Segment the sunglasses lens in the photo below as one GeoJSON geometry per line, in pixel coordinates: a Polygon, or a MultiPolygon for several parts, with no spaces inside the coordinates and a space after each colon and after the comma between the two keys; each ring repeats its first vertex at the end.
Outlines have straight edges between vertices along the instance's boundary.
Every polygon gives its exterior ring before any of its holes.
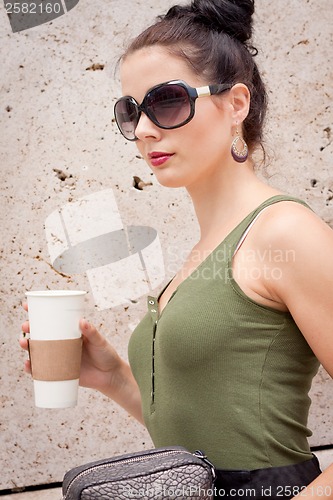
{"type": "Polygon", "coordinates": [[[115,105],[114,113],[117,124],[121,132],[126,139],[131,140],[135,140],[135,130],[137,126],[139,119],[139,113],[137,105],[128,98],[127,97],[119,99],[115,105]]]}
{"type": "MultiPolygon", "coordinates": [[[[179,127],[187,122],[193,112],[189,95],[187,89],[178,84],[165,84],[157,87],[148,93],[145,98],[142,106],[140,107],[144,112],[157,126],[168,129],[179,127]]],[[[114,113],[117,124],[121,132],[125,138],[132,141],[136,140],[135,131],[140,118],[141,111],[133,98],[127,97],[123,97],[116,102],[114,109],[114,113]]]]}
{"type": "Polygon", "coordinates": [[[186,89],[177,84],[169,84],[157,88],[150,92],[147,96],[146,108],[157,125],[168,128],[176,127],[182,124],[190,117],[191,111],[191,106],[189,96],[186,89]]]}

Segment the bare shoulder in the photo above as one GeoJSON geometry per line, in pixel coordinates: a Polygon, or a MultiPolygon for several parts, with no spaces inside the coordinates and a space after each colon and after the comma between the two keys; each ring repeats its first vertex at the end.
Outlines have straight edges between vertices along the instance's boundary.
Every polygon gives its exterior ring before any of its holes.
{"type": "Polygon", "coordinates": [[[286,306],[301,331],[317,357],[333,378],[333,339],[331,326],[333,321],[333,230],[317,215],[311,209],[294,202],[283,202],[269,207],[258,220],[257,234],[259,247],[264,246],[281,252],[279,262],[274,262],[275,266],[279,266],[280,273],[277,279],[265,284],[273,297],[286,306]]]}
{"type": "Polygon", "coordinates": [[[296,248],[298,249],[303,248],[305,252],[316,248],[322,244],[331,246],[330,250],[333,251],[333,231],[311,208],[294,201],[283,201],[269,206],[258,219],[257,236],[259,235],[258,243],[262,245],[283,249],[296,248]]]}

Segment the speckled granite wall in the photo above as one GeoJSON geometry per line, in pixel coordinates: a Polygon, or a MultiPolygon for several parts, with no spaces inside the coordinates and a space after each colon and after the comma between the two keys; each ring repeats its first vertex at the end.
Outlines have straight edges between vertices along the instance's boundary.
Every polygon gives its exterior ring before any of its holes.
{"type": "MultiPolygon", "coordinates": [[[[131,331],[145,311],[145,299],[141,295],[151,288],[156,292],[160,282],[170,278],[181,258],[195,241],[197,230],[189,200],[184,191],[171,191],[158,186],[132,145],[123,142],[112,120],[112,105],[119,92],[119,84],[113,77],[114,64],[123,44],[173,1],[114,0],[89,2],[82,0],[69,13],[49,23],[18,33],[12,33],[5,11],[0,10],[1,84],[0,108],[1,130],[1,213],[1,338],[0,489],[61,481],[65,470],[77,463],[151,446],[148,435],[134,420],[101,395],[80,388],[79,405],[73,410],[40,410],[33,407],[32,381],[22,371],[24,356],[18,346],[20,324],[26,316],[20,307],[26,289],[79,287],[90,291],[86,303],[86,314],[111,340],[124,356],[131,331]],[[103,276],[96,270],[62,270],[54,265],[56,258],[72,245],[72,234],[82,243],[92,237],[101,238],[104,232],[91,221],[92,233],[80,238],[81,223],[84,227],[84,210],[64,221],[68,205],[77,206],[93,194],[100,204],[100,215],[118,228],[145,227],[155,231],[152,243],[158,256],[163,247],[165,269],[158,258],[153,267],[147,264],[144,276],[139,272],[135,254],[130,261],[131,285],[128,289],[120,282],[121,300],[113,301],[107,295],[108,282],[112,285],[113,267],[103,276]],[[115,207],[110,221],[103,209],[108,191],[115,207]],[[67,231],[67,247],[58,249],[57,238],[64,227],[67,231]],[[141,190],[133,188],[133,175],[149,184],[141,190]],[[56,214],[52,225],[49,217],[56,214]]],[[[332,33],[333,19],[330,0],[257,0],[256,40],[261,49],[258,58],[268,85],[271,105],[267,131],[267,149],[271,157],[266,173],[271,183],[295,195],[305,198],[324,219],[333,226],[333,177],[331,172],[332,146],[332,33]]],[[[314,404],[311,415],[312,445],[333,444],[333,384],[321,370],[311,391],[314,404]]],[[[140,242],[147,243],[147,231],[140,242]]]]}

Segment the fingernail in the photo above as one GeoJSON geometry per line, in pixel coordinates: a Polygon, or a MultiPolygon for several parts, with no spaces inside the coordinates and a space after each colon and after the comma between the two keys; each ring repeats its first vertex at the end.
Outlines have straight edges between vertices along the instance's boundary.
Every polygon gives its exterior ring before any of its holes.
{"type": "Polygon", "coordinates": [[[88,321],[84,319],[83,322],[83,327],[84,329],[88,329],[90,325],[89,325],[88,321]]]}

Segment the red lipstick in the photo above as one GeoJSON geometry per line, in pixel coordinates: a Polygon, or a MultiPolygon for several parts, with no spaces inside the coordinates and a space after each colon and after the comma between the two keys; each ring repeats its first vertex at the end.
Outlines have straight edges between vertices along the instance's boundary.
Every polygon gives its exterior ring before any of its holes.
{"type": "Polygon", "coordinates": [[[153,153],[149,153],[148,156],[152,165],[156,167],[161,166],[173,156],[174,155],[169,153],[163,152],[151,152],[153,153]]]}

